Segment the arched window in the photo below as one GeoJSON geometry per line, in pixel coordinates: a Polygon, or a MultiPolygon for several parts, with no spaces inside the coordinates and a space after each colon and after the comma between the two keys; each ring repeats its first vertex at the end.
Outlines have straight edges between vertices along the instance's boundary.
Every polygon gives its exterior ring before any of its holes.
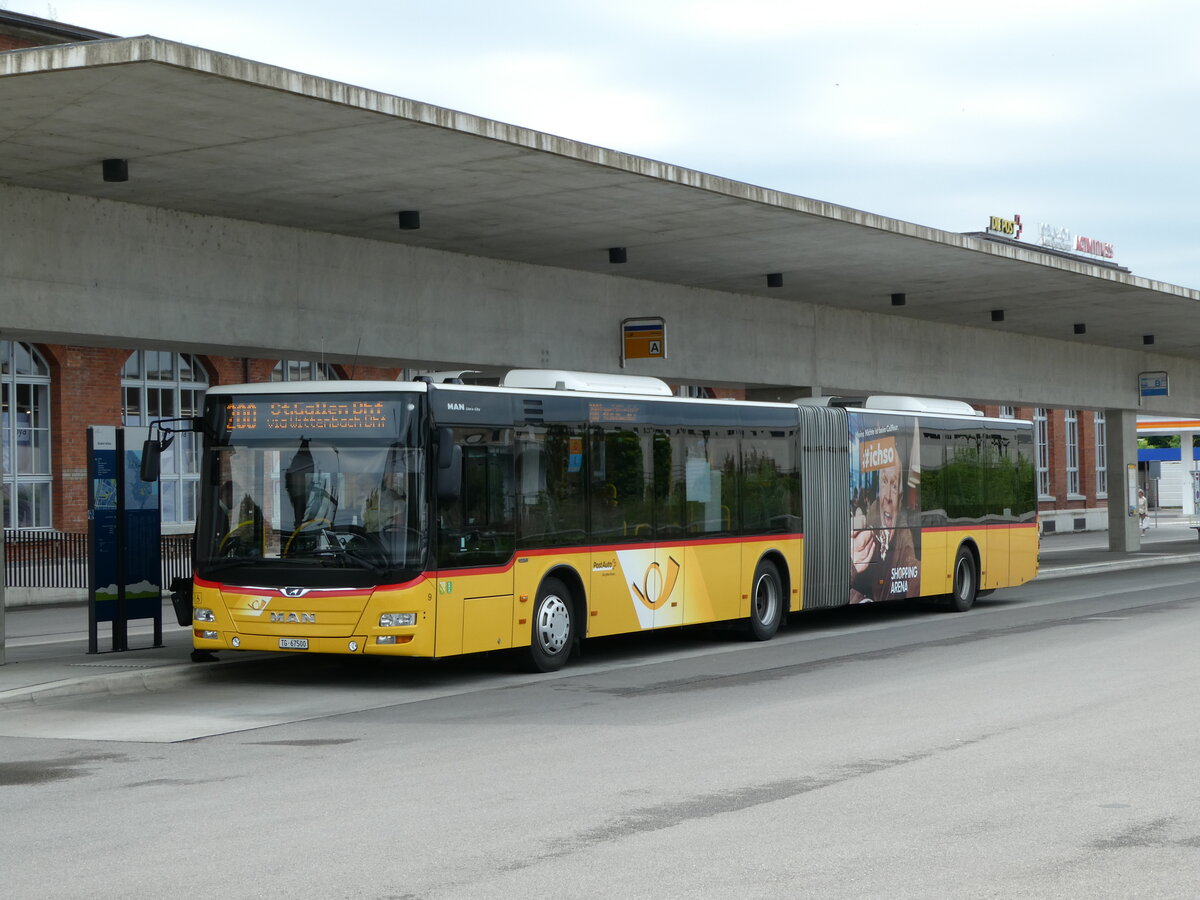
{"type": "MultiPolygon", "coordinates": [[[[146,426],[155,420],[200,415],[209,380],[203,366],[190,355],[163,351],[135,351],[128,359],[122,371],[123,406],[122,419],[126,426],[146,426]]],[[[192,433],[178,434],[169,449],[162,455],[160,481],[163,524],[194,524],[196,516],[196,492],[199,479],[200,435],[192,433]]]]}
{"type": "Polygon", "coordinates": [[[18,342],[0,341],[0,382],[2,386],[2,417],[3,493],[3,526],[7,528],[51,528],[51,482],[49,368],[41,355],[32,345],[18,342]]]}
{"type": "Polygon", "coordinates": [[[271,381],[275,382],[340,380],[340,376],[332,366],[324,363],[317,362],[290,360],[281,360],[274,368],[271,374],[271,381]]]}

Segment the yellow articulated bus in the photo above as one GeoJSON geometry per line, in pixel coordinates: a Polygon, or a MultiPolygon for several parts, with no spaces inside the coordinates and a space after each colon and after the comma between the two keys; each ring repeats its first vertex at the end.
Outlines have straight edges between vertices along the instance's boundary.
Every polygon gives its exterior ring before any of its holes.
{"type": "Polygon", "coordinates": [[[150,465],[173,431],[200,430],[204,444],[190,609],[180,615],[194,629],[194,659],[227,649],[444,657],[508,648],[536,672],[557,670],[584,638],[699,623],[736,622],[753,640],[771,639],[789,612],[921,596],[963,612],[980,593],[1030,580],[1038,571],[1033,440],[1028,422],[983,418],[965,404],[904,398],[790,404],[678,398],[657,378],[518,369],[493,388],[431,381],[255,384],[212,388],[201,417],[164,423],[146,449],[150,465]]]}

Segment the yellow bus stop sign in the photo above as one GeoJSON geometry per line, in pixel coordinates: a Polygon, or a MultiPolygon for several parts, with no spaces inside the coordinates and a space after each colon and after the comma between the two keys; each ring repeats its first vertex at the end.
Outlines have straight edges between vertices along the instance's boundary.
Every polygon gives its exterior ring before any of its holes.
{"type": "Polygon", "coordinates": [[[665,323],[662,317],[624,319],[622,323],[622,338],[623,342],[622,365],[628,359],[666,358],[665,323]]]}

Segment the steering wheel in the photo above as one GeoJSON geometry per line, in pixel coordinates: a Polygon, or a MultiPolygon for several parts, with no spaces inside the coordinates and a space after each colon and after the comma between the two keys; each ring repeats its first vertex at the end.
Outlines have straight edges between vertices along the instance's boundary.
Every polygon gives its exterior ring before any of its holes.
{"type": "Polygon", "coordinates": [[[252,528],[253,524],[253,520],[245,520],[240,522],[232,529],[221,538],[218,547],[218,552],[223,555],[236,555],[228,551],[232,551],[237,543],[249,543],[244,540],[245,536],[239,533],[245,529],[252,528]]]}
{"type": "Polygon", "coordinates": [[[284,556],[290,555],[292,544],[301,533],[309,530],[312,526],[329,527],[333,526],[333,521],[325,517],[317,517],[303,522],[293,531],[291,536],[285,544],[283,552],[284,556]]]}

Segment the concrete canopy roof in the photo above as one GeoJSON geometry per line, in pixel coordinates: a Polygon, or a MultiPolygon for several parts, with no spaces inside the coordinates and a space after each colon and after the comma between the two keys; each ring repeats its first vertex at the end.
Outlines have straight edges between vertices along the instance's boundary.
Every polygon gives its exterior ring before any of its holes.
{"type": "Polygon", "coordinates": [[[1155,334],[1155,353],[1200,359],[1200,293],[1024,246],[945,232],[698,172],[149,36],[0,52],[0,180],[16,185],[520,262],[840,307],[1142,351],[1144,334],[1155,334]],[[107,157],[129,160],[129,182],[105,183],[99,162],[107,157]],[[398,210],[420,210],[421,230],[399,230],[398,210]],[[627,247],[628,264],[610,265],[606,248],[627,247]],[[767,288],[765,275],[783,273],[783,287],[767,288]],[[892,293],[905,293],[906,306],[891,307],[892,293]],[[991,322],[992,309],[1005,309],[1004,322],[991,322]],[[1086,323],[1086,335],[1073,334],[1074,323],[1086,323]]]}

